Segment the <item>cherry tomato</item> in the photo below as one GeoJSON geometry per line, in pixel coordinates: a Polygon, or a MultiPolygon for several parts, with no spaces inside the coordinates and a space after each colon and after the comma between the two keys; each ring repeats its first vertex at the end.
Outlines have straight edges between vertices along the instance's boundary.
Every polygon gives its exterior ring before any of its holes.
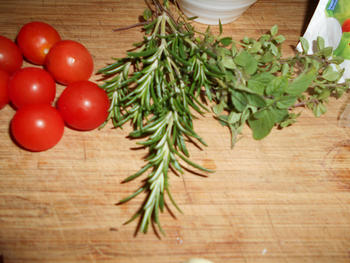
{"type": "Polygon", "coordinates": [[[350,32],[350,18],[349,18],[347,19],[346,19],[342,26],[342,31],[345,32],[350,32]]]}
{"type": "Polygon", "coordinates": [[[88,80],[92,74],[93,70],[93,60],[89,52],[83,45],[78,42],[70,40],[61,40],[54,45],[50,50],[47,56],[45,64],[48,71],[53,75],[54,79],[62,84],[68,85],[67,84],[82,80],[88,80]]]}
{"type": "Polygon", "coordinates": [[[12,75],[9,82],[9,98],[13,105],[17,108],[32,104],[51,104],[55,98],[56,90],[56,84],[54,80],[50,74],[46,71],[40,68],[31,67],[27,67],[19,70],[12,75]]]}
{"type": "Polygon", "coordinates": [[[18,34],[17,39],[17,43],[24,57],[31,62],[35,64],[42,65],[44,64],[45,58],[49,51],[52,46],[57,42],[61,40],[61,38],[57,31],[50,25],[46,23],[42,22],[35,21],[26,24],[21,28],[18,34]]]}
{"type": "Polygon", "coordinates": [[[58,111],[52,106],[45,104],[33,104],[20,108],[15,114],[11,122],[11,132],[15,140],[19,145],[28,150],[37,152],[49,149],[56,145],[62,137],[64,132],[64,122],[58,111]]]}
{"type": "Polygon", "coordinates": [[[72,128],[79,130],[91,130],[96,128],[104,122],[108,116],[109,100],[105,91],[98,87],[95,83],[88,81],[79,81],[68,85],[63,91],[58,100],[57,107],[66,124],[72,128]]]}
{"type": "Polygon", "coordinates": [[[23,63],[23,57],[21,51],[13,41],[3,36],[0,36],[0,69],[4,70],[10,73],[12,73],[21,68],[21,67],[23,63]]]}
{"type": "Polygon", "coordinates": [[[9,78],[9,73],[5,71],[0,69],[0,109],[1,109],[6,105],[7,105],[9,101],[8,86],[9,78]]]}

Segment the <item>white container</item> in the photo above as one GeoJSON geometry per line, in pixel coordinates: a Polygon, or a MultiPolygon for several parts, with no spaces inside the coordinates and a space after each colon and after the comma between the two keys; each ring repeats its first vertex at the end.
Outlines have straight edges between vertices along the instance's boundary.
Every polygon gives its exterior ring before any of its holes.
{"type": "Polygon", "coordinates": [[[178,0],[179,6],[186,16],[191,17],[197,16],[198,18],[194,20],[201,23],[212,25],[216,25],[219,24],[219,18],[222,24],[226,24],[231,22],[238,18],[242,14],[254,3],[258,0],[178,0]]]}

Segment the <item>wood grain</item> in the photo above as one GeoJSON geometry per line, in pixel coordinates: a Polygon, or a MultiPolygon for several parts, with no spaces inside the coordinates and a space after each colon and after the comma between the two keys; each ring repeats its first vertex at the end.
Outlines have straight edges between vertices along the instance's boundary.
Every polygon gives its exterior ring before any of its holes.
{"type": "MultiPolygon", "coordinates": [[[[192,159],[206,167],[216,169],[216,173],[207,178],[188,173],[180,177],[172,176],[170,182],[174,197],[185,213],[180,214],[173,210],[175,218],[168,212],[160,217],[167,235],[160,239],[151,231],[146,235],[133,236],[136,224],[122,225],[140,205],[141,197],[123,206],[115,206],[116,202],[134,190],[140,183],[120,184],[121,180],[136,171],[143,163],[144,151],[132,149],[136,143],[126,138],[130,128],[115,131],[109,126],[100,131],[78,132],[67,128],[61,143],[47,152],[31,153],[18,148],[11,139],[8,130],[14,111],[9,105],[0,111],[0,252],[5,263],[91,262],[130,263],[136,262],[159,263],[180,263],[192,257],[204,257],[217,263],[308,262],[350,262],[350,129],[338,126],[338,117],[347,102],[345,97],[339,101],[331,100],[327,114],[319,119],[304,109],[298,123],[284,130],[275,130],[264,141],[254,141],[249,130],[244,129],[244,135],[234,149],[230,149],[228,131],[222,127],[209,115],[195,122],[195,128],[209,145],[204,149],[190,148],[192,159]]],[[[0,34],[13,39],[23,24],[35,20],[44,21],[54,26],[64,39],[71,39],[82,42],[93,54],[96,70],[111,62],[111,57],[121,57],[142,35],[138,28],[112,33],[112,29],[136,23],[145,6],[142,0],[86,0],[0,0],[0,34]]],[[[224,33],[238,39],[246,35],[256,37],[265,32],[274,24],[279,24],[280,32],[288,39],[283,51],[290,56],[315,7],[314,1],[300,0],[259,0],[245,14],[233,23],[224,26],[224,33]]],[[[205,25],[195,24],[200,29],[205,29],[205,25]]],[[[59,92],[64,88],[57,84],[59,92]]]]}

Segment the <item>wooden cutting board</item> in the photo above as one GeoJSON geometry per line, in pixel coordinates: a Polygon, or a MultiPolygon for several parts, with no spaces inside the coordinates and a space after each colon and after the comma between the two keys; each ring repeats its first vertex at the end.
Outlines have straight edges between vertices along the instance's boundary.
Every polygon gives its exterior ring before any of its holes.
{"type": "MultiPolygon", "coordinates": [[[[170,183],[173,195],[185,214],[165,212],[160,218],[167,235],[160,238],[151,230],[147,235],[134,235],[136,224],[122,225],[136,210],[142,202],[141,197],[123,206],[115,206],[116,202],[137,188],[139,181],[121,185],[121,180],[143,166],[145,151],[133,149],[135,142],[125,138],[131,129],[113,130],[110,125],[100,131],[78,132],[66,128],[62,141],[54,149],[38,153],[31,153],[18,148],[9,137],[9,123],[15,111],[8,105],[0,111],[0,253],[5,263],[92,262],[131,263],[181,263],[192,257],[204,257],[216,263],[261,262],[275,263],[324,262],[350,262],[350,128],[341,127],[337,119],[348,101],[346,96],[339,100],[331,100],[327,114],[320,118],[314,118],[308,110],[301,110],[302,116],[296,124],[283,130],[275,130],[263,141],[254,141],[248,128],[234,149],[230,149],[230,136],[228,130],[220,126],[209,114],[195,122],[195,128],[209,145],[203,151],[190,146],[192,160],[217,172],[205,178],[189,173],[179,176],[171,175],[170,183]]],[[[54,26],[64,39],[80,40],[93,54],[96,70],[111,62],[111,57],[122,57],[131,44],[143,38],[139,28],[118,32],[111,32],[116,28],[136,23],[145,6],[142,0],[98,0],[94,1],[64,0],[0,0],[0,34],[13,39],[23,24],[35,20],[44,21],[54,26]]],[[[317,1],[297,0],[259,0],[245,14],[233,23],[224,26],[224,34],[239,40],[246,35],[256,37],[265,32],[274,24],[278,24],[281,32],[287,39],[284,51],[286,56],[291,55],[313,12],[317,1]]],[[[204,30],[207,26],[196,24],[198,29],[204,30]]],[[[64,88],[58,84],[59,93],[64,88]]]]}

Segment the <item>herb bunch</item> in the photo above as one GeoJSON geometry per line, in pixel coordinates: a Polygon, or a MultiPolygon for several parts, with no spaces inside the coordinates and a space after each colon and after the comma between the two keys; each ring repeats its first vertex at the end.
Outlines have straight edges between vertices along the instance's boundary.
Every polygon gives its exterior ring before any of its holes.
{"type": "Polygon", "coordinates": [[[333,48],[325,46],[323,38],[318,37],[312,54],[309,54],[309,42],[301,36],[300,40],[302,51],[289,58],[283,58],[281,50],[285,39],[282,35],[278,35],[278,26],[273,26],[268,34],[264,34],[257,40],[247,37],[239,42],[232,41],[230,48],[225,48],[213,42],[215,54],[220,54],[216,60],[218,66],[224,75],[220,78],[211,79],[216,84],[212,89],[215,95],[215,103],[213,111],[220,123],[230,129],[232,136],[232,147],[246,122],[252,130],[254,139],[262,139],[268,135],[273,127],[283,128],[293,124],[301,113],[295,113],[295,109],[304,106],[312,110],[315,116],[319,117],[326,112],[326,104],[331,96],[338,98],[349,89],[350,80],[340,83],[344,70],[339,66],[345,59],[333,56],[333,48]]]}
{"type": "MultiPolygon", "coordinates": [[[[119,127],[130,120],[133,125],[134,131],[129,134],[131,138],[144,139],[137,143],[148,149],[147,164],[134,174],[123,181],[127,182],[147,173],[147,179],[144,184],[131,195],[119,202],[124,203],[145,191],[147,195],[145,202],[141,208],[129,221],[141,216],[139,228],[140,232],[146,232],[150,223],[155,222],[163,233],[159,220],[159,212],[164,210],[165,192],[177,209],[181,211],[174,201],[169,190],[168,175],[170,169],[176,172],[184,173],[184,162],[197,169],[207,172],[212,171],[192,162],[189,158],[186,142],[195,140],[204,145],[207,145],[193,129],[193,110],[201,114],[207,109],[200,100],[202,86],[206,84],[208,95],[210,91],[209,87],[208,74],[214,75],[204,64],[205,53],[193,42],[193,33],[185,29],[184,24],[178,24],[164,7],[156,3],[156,17],[144,26],[146,33],[143,42],[136,44],[137,49],[132,52],[127,52],[127,56],[106,67],[100,71],[105,77],[109,77],[102,86],[108,94],[111,100],[109,119],[113,121],[115,127],[119,127]],[[196,71],[196,77],[192,77],[192,71],[196,71]]],[[[150,12],[146,10],[144,18],[149,18],[150,12]]]]}
{"type": "Polygon", "coordinates": [[[261,139],[268,135],[273,127],[285,127],[294,123],[300,114],[294,112],[297,107],[304,106],[310,108],[317,117],[326,112],[325,104],[331,96],[340,97],[349,87],[349,79],[339,85],[343,72],[339,65],[343,59],[333,56],[333,48],[325,47],[323,38],[318,38],[313,54],[308,54],[310,44],[301,37],[302,52],[297,52],[292,58],[282,58],[281,46],[285,39],[279,35],[277,25],[257,40],[247,37],[240,41],[236,41],[229,37],[222,37],[222,24],[219,25],[220,31],[218,35],[211,34],[209,26],[205,33],[197,32],[187,19],[180,12],[174,19],[167,0],[161,5],[158,0],[153,0],[153,10],[147,9],[144,13],[144,37],[142,42],[135,44],[135,49],[98,72],[104,76],[104,82],[101,86],[107,93],[111,102],[107,123],[110,119],[115,127],[121,127],[128,122],[132,122],[133,130],[129,136],[138,140],[138,144],[149,150],[145,166],[122,182],[128,182],[140,176],[145,176],[143,183],[134,193],[119,202],[124,203],[142,193],[146,194],[145,201],[127,223],[140,217],[139,231],[146,233],[149,225],[155,223],[163,234],[158,214],[165,209],[166,195],[176,208],[181,211],[172,197],[169,187],[169,173],[183,173],[188,166],[207,172],[214,172],[191,161],[187,146],[187,142],[206,144],[193,128],[194,111],[202,115],[210,108],[220,123],[228,127],[232,135],[232,147],[236,142],[238,137],[246,123],[251,128],[255,139],[261,139]]]}

